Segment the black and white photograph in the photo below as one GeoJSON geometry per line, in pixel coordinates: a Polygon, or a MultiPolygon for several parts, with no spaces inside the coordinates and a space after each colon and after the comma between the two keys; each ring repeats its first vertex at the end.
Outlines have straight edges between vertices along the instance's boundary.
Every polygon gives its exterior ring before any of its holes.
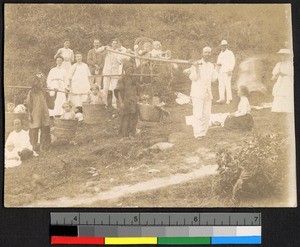
{"type": "Polygon", "coordinates": [[[4,177],[4,206],[37,208],[50,207],[134,208],[139,207],[198,207],[297,207],[294,107],[294,82],[292,17],[290,4],[4,4],[4,76],[3,81],[5,110],[4,177]]]}

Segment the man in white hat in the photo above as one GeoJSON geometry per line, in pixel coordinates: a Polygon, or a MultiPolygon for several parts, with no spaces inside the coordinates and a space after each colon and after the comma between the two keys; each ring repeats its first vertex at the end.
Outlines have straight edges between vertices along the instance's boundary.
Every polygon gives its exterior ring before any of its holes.
{"type": "Polygon", "coordinates": [[[233,52],[228,49],[228,44],[226,40],[222,40],[220,45],[221,49],[221,51],[218,57],[217,62],[218,67],[219,71],[218,79],[219,81],[219,99],[216,101],[219,103],[225,102],[225,91],[226,93],[226,104],[230,104],[232,100],[231,82],[232,72],[234,68],[235,64],[235,57],[233,53],[233,52]]]}
{"type": "Polygon", "coordinates": [[[202,59],[194,63],[190,68],[185,70],[184,73],[187,74],[192,82],[190,95],[192,100],[193,106],[193,125],[194,137],[200,140],[205,136],[208,129],[211,112],[212,97],[211,86],[211,82],[215,81],[218,76],[213,64],[209,60],[211,56],[211,47],[203,47],[202,59]]]}

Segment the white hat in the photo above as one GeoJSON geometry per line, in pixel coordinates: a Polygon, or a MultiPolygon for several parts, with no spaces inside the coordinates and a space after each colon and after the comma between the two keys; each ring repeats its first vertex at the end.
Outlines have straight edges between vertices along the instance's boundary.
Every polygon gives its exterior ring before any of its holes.
{"type": "Polygon", "coordinates": [[[281,49],[276,53],[279,54],[291,54],[291,53],[290,49],[281,49]]]}
{"type": "Polygon", "coordinates": [[[220,44],[221,45],[228,45],[228,42],[226,40],[222,40],[220,44]]]}

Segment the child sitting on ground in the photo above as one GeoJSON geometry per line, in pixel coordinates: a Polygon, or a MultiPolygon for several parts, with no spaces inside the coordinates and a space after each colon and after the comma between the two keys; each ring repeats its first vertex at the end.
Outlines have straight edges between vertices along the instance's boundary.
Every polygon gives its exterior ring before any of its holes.
{"type": "Polygon", "coordinates": [[[8,168],[15,167],[21,165],[21,159],[17,151],[13,142],[9,141],[10,142],[6,142],[5,149],[5,167],[8,168]]]}
{"type": "Polygon", "coordinates": [[[104,102],[101,91],[100,92],[100,88],[97,84],[93,84],[90,89],[90,93],[89,91],[88,96],[87,103],[92,104],[104,104],[104,102]]]}
{"type": "Polygon", "coordinates": [[[71,102],[65,102],[62,107],[64,111],[61,117],[60,117],[61,119],[70,120],[75,120],[75,113],[72,109],[72,105],[71,102]]]}
{"type": "Polygon", "coordinates": [[[250,114],[251,108],[247,97],[249,96],[249,92],[247,87],[245,86],[240,86],[238,93],[239,98],[240,96],[240,101],[238,106],[238,110],[235,112],[230,114],[226,119],[224,123],[224,127],[231,130],[250,130],[252,129],[254,125],[254,121],[252,115],[250,114]]]}

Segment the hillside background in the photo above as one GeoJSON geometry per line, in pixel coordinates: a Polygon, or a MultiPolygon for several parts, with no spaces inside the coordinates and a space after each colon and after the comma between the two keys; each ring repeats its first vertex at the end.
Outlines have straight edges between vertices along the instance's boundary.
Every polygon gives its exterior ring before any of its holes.
{"type": "MultiPolygon", "coordinates": [[[[275,52],[287,45],[290,46],[290,7],[286,5],[271,4],[267,5],[262,4],[256,5],[222,5],[218,4],[212,5],[205,4],[201,5],[104,5],[96,4],[92,5],[82,4],[69,5],[65,4],[5,4],[5,27],[4,76],[4,85],[29,85],[37,69],[42,70],[46,75],[55,64],[53,57],[58,49],[63,47],[63,40],[68,37],[71,42],[71,50],[83,52],[85,61],[88,50],[92,48],[93,39],[98,37],[104,46],[109,43],[112,38],[118,37],[124,46],[132,49],[135,39],[143,36],[161,41],[163,48],[171,50],[174,58],[185,59],[196,59],[200,57],[202,48],[207,45],[212,46],[214,62],[219,52],[219,44],[222,39],[226,39],[230,45],[230,49],[235,53],[238,65],[245,58],[251,56],[261,56],[264,62],[265,83],[268,83],[271,71],[276,62],[275,52]]],[[[6,98],[11,99],[11,90],[5,90],[6,98]]],[[[23,96],[21,90],[17,101],[22,101],[23,96]]]]}

